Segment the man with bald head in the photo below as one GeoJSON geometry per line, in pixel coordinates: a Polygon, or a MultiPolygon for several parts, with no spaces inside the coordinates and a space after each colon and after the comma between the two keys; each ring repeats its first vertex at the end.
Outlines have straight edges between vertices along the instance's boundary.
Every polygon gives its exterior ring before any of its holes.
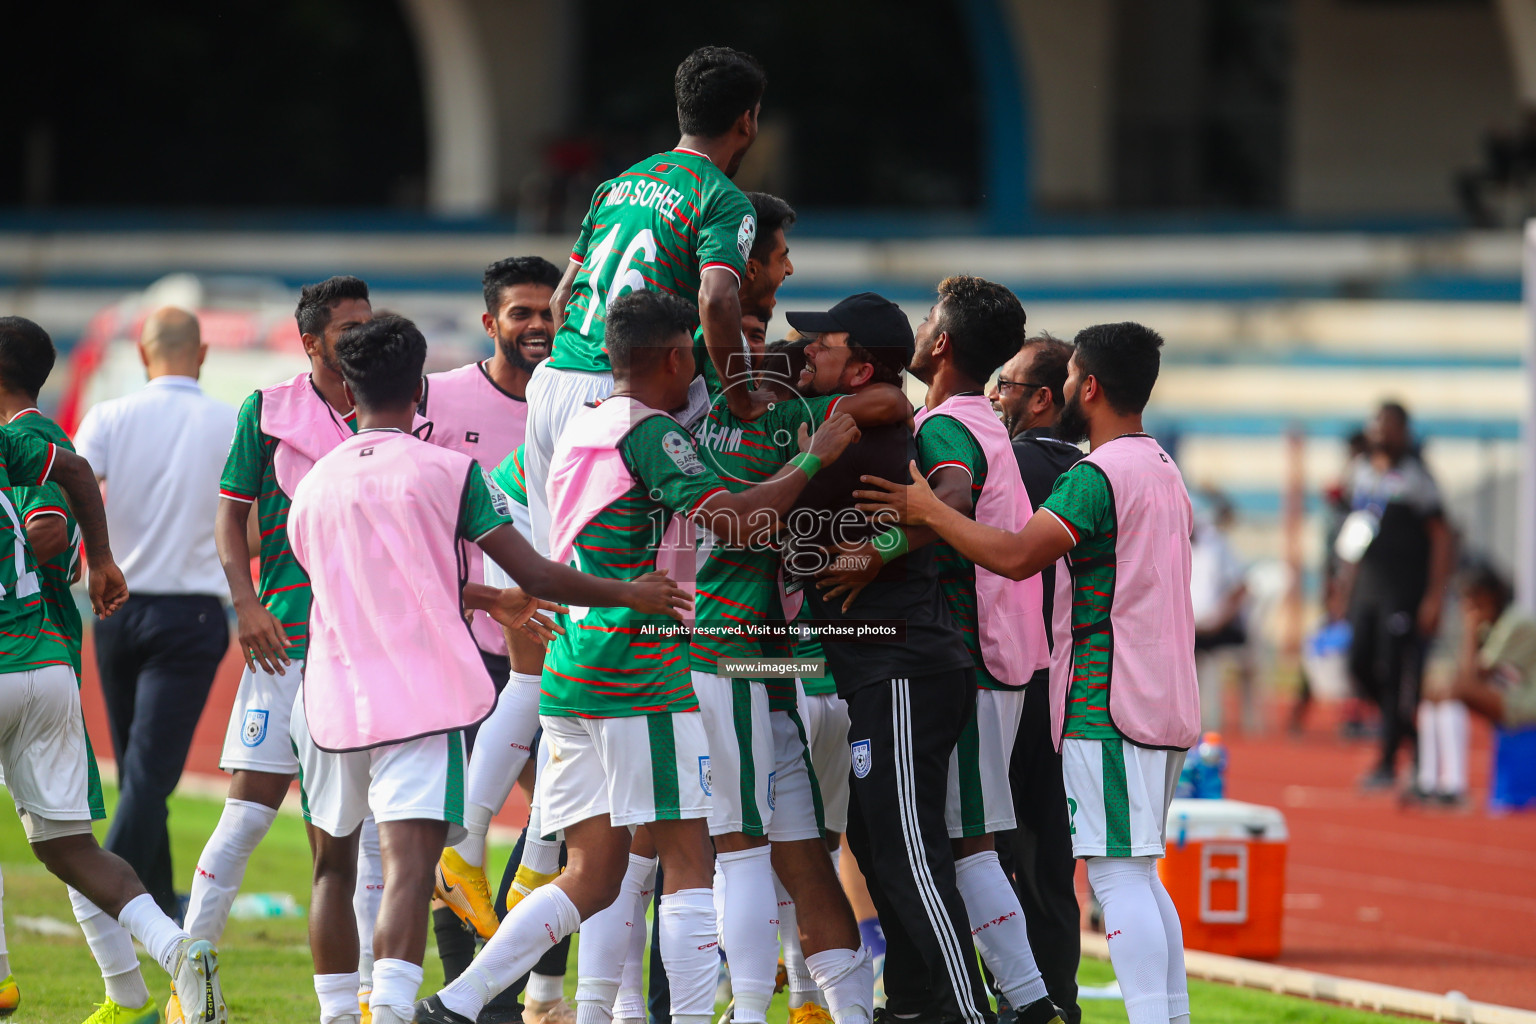
{"type": "Polygon", "coordinates": [[[174,887],[165,802],[179,780],[193,734],[230,635],[220,598],[226,590],[213,535],[221,469],[235,429],[235,410],[205,395],[197,380],[207,351],[194,313],[167,306],[147,315],[138,346],[149,382],[140,391],[93,406],[77,431],[76,444],[104,483],[107,521],[131,595],[118,614],[95,625],[96,655],[118,769],[120,799],[104,845],[130,863],[163,911],[179,919],[180,906],[174,887]]]}

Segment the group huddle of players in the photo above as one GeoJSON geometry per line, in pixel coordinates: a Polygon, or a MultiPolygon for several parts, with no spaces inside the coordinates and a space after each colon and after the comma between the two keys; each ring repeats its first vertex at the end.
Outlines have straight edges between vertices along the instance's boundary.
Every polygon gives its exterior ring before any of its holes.
{"type": "MultiPolygon", "coordinates": [[[[1015,827],[1009,765],[1028,684],[1048,690],[1072,853],[1087,860],[1132,1024],[1189,1020],[1178,917],[1153,868],[1182,754],[1199,729],[1188,587],[1191,508],[1176,466],[1139,425],[1158,368],[1160,337],[1136,323],[1089,327],[1075,339],[1059,431],[1090,449],[1036,508],[985,387],[1026,342],[1024,309],[1007,288],[970,276],[947,277],[917,331],[895,303],[865,292],[822,312],[786,314],[793,339],[765,344],[779,286],[792,271],[785,234],[795,216],[783,199],[738,191],[731,178],[754,139],[766,77],[749,55],[707,46],[683,61],[675,77],[681,142],[598,187],[564,272],[536,256],[499,261],[484,276],[491,359],[423,377],[427,341],[407,318],[372,311],[365,282],[341,276],[304,288],[296,315],[312,369],[245,402],[223,477],[216,533],[226,569],[259,558],[259,580],[229,572],[245,667],[220,766],[234,774],[229,799],[195,873],[184,931],[134,894],[130,871],[45,809],[85,802],[88,753],[67,723],[54,731],[80,754],[79,784],[58,805],[29,799],[23,754],[8,751],[4,767],[40,858],[173,973],[169,1021],[225,1021],[215,947],[251,856],[297,775],[315,861],[309,935],[322,1024],[495,1021],[499,1002],[523,990],[532,1018],[560,1003],[565,938],[579,931],[576,1024],[645,1018],[641,969],[653,892],[656,945],[674,1022],[710,1024],[723,954],[738,1024],[765,1024],[783,946],[794,1024],[994,1020],[975,950],[1022,1024],[1075,1018],[1051,999],[993,838],[1015,827]],[[485,876],[486,831],[519,779],[532,775],[533,811],[517,867],[494,897],[485,876]],[[873,961],[837,874],[842,833],[865,877],[887,941],[883,1006],[876,1009],[873,961]],[[431,901],[449,984],[418,1004],[431,901]],[[899,384],[908,371],[929,387],[915,414],[899,384]]],[[[105,615],[123,601],[90,468],[61,446],[4,432],[0,451],[11,482],[60,482],[83,532],[94,607],[105,615]]],[[[148,1024],[161,1011],[110,985],[98,1020],[148,1024]]],[[[79,717],[75,680],[65,668],[51,698],[79,717]]],[[[35,564],[18,531],[15,572],[35,564]]]]}

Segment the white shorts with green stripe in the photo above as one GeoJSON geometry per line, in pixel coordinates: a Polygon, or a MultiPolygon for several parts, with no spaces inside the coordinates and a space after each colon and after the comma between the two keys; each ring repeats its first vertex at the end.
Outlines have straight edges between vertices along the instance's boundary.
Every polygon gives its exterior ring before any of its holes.
{"type": "Polygon", "coordinates": [[[1164,856],[1168,807],[1174,796],[1185,752],[1142,747],[1125,740],[1067,739],[1062,742],[1064,781],[1070,815],[1074,857],[1159,857],[1164,856]]]}
{"type": "Polygon", "coordinates": [[[712,836],[741,832],[756,837],[769,836],[773,813],[776,762],[774,736],[769,714],[767,688],[761,681],[735,679],[693,670],[692,683],[700,707],[708,741],[707,769],[705,773],[706,792],[713,804],[708,828],[712,836]]]}
{"type": "Polygon", "coordinates": [[[633,826],[657,821],[702,818],[709,816],[710,804],[705,785],[709,764],[708,747],[701,715],[692,711],[608,718],[542,715],[540,721],[543,731],[542,747],[548,751],[548,760],[541,768],[538,787],[541,804],[541,828],[547,835],[605,814],[613,826],[633,826]]]}
{"type": "Polygon", "coordinates": [[[978,689],[974,713],[965,726],[950,760],[945,816],[949,836],[953,838],[981,836],[1012,830],[1016,825],[1009,774],[1009,765],[1024,706],[1024,690],[978,689]]]}
{"type": "Polygon", "coordinates": [[[819,839],[824,835],[824,819],[821,795],[808,744],[807,730],[799,710],[771,711],[770,716],[775,752],[775,766],[769,797],[772,815],[767,834],[772,842],[790,842],[819,839]]]}
{"type": "Polygon", "coordinates": [[[806,694],[802,686],[800,692],[800,713],[806,728],[812,761],[821,800],[824,826],[828,831],[839,833],[846,831],[850,791],[849,784],[851,757],[848,733],[849,719],[847,702],[834,694],[806,694]]]}
{"type": "Polygon", "coordinates": [[[466,762],[462,732],[455,731],[359,751],[338,753],[319,750],[309,738],[302,708],[296,706],[291,729],[299,765],[302,811],[307,822],[338,838],[352,834],[370,814],[379,824],[409,820],[445,821],[449,825],[446,845],[453,845],[467,836],[463,824],[466,762]]]}

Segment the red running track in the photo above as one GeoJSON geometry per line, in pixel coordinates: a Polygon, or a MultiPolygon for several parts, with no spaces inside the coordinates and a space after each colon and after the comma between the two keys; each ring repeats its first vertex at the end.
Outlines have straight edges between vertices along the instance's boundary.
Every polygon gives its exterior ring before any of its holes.
{"type": "MultiPolygon", "coordinates": [[[[1399,808],[1392,795],[1359,795],[1354,782],[1373,763],[1370,744],[1344,744],[1334,736],[1331,721],[1301,736],[1231,737],[1228,793],[1232,798],[1280,807],[1286,815],[1290,838],[1282,964],[1440,993],[1458,989],[1474,999],[1536,1010],[1536,812],[1495,818],[1484,812],[1489,758],[1488,730],[1475,728],[1472,758],[1473,801],[1470,809],[1458,812],[1399,808]]],[[[223,664],[194,738],[187,769],[214,774],[241,666],[233,648],[223,664]]],[[[111,749],[88,635],[85,662],[84,706],[93,741],[104,756],[111,749]]],[[[517,790],[497,821],[514,827],[526,822],[526,806],[517,790]]]]}

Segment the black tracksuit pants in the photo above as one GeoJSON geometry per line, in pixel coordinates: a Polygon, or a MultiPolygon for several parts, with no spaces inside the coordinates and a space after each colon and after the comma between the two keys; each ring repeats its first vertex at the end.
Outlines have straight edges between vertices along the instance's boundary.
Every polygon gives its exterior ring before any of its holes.
{"type": "Polygon", "coordinates": [[[1083,1013],[1077,1003],[1077,973],[1080,957],[1080,917],[1075,888],[1075,868],[1061,754],[1054,749],[1051,735],[1048,671],[1041,670],[1026,689],[1024,707],[1010,766],[1010,779],[1017,829],[997,836],[998,851],[1005,870],[1012,877],[1024,912],[1029,941],[1052,1001],[1062,1010],[1067,1024],[1078,1024],[1083,1013]]]}
{"type": "Polygon", "coordinates": [[[863,686],[847,695],[853,762],[847,839],[863,871],[887,941],[885,984],[889,1012],[979,1024],[992,1016],[979,969],[965,907],[956,885],[954,860],[944,818],[949,759],[975,702],[974,673],[968,669],[863,686]]]}

